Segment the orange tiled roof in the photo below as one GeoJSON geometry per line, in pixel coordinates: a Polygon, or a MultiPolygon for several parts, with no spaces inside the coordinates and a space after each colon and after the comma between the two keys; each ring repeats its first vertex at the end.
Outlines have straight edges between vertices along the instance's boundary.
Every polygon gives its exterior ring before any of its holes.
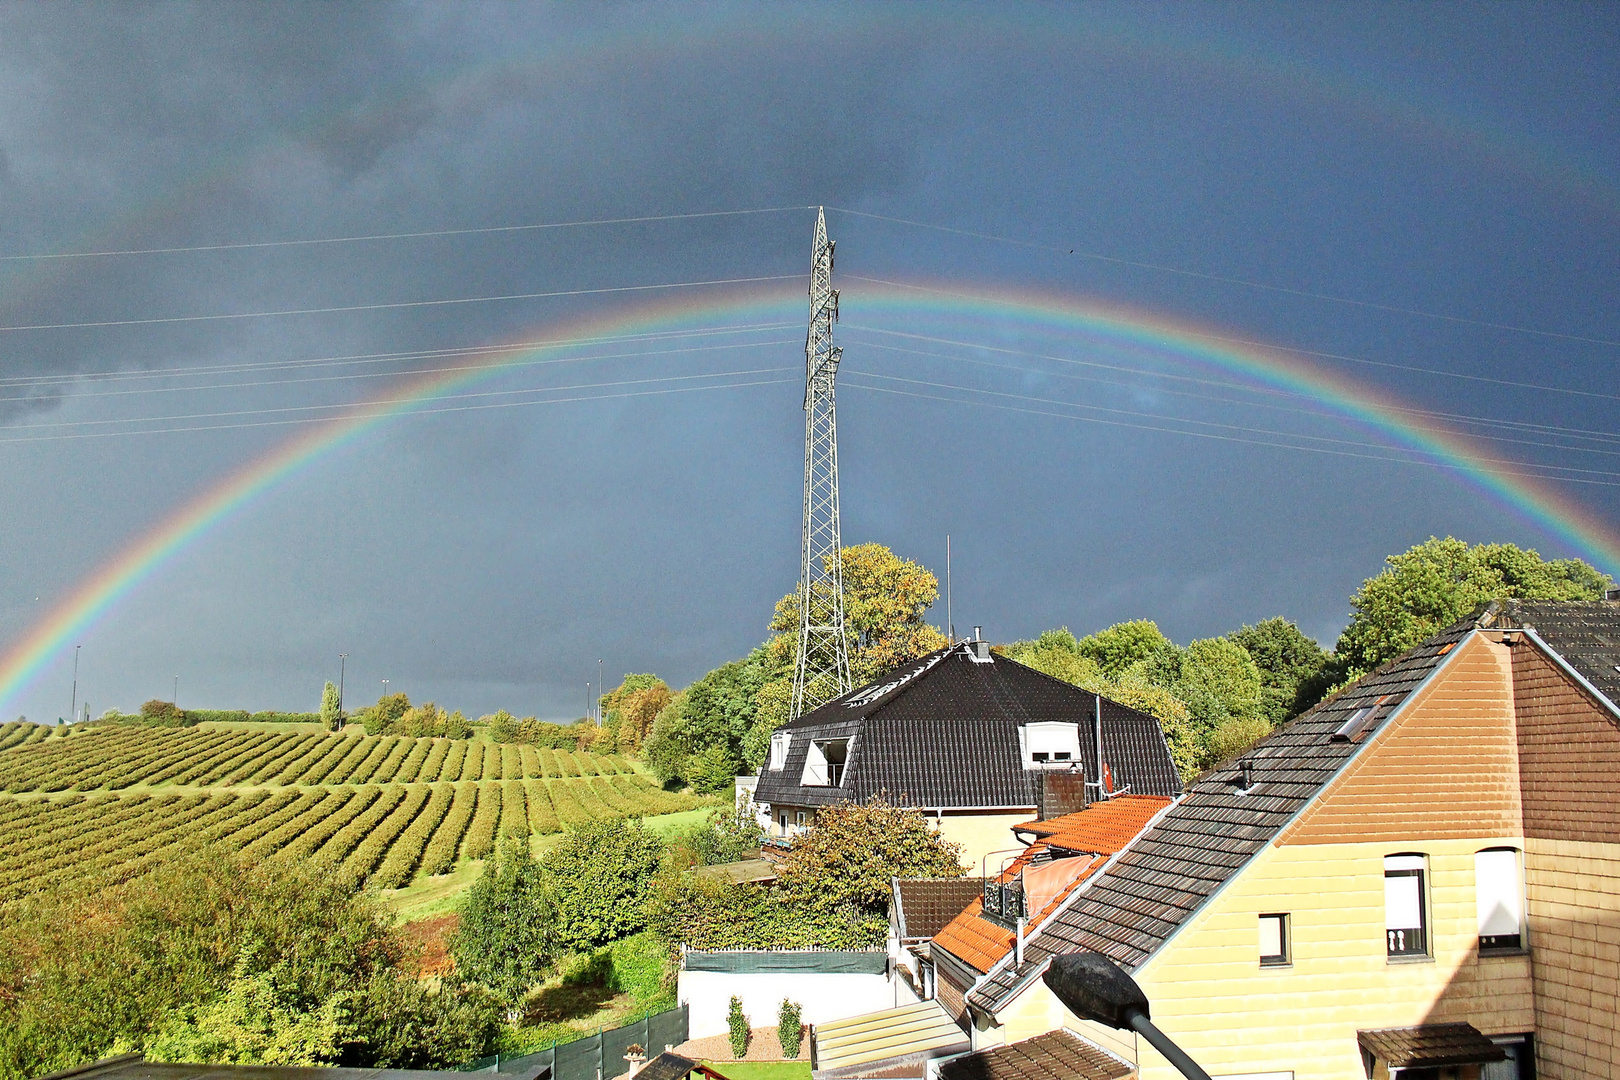
{"type": "MultiPolygon", "coordinates": [[[[1038,838],[999,875],[998,881],[1010,880],[1031,866],[1035,855],[1050,848],[1093,855],[1089,860],[1076,855],[1059,860],[1066,871],[1071,857],[1075,864],[1072,879],[1061,883],[1039,911],[1032,912],[1025,936],[1055,911],[1063,899],[1143,830],[1150,819],[1173,800],[1161,797],[1125,795],[1049,821],[1028,822],[1014,827],[1017,832],[1035,834],[1038,838]]],[[[982,898],[976,898],[932,939],[935,944],[984,974],[1015,947],[1015,932],[982,916],[982,898]]]]}
{"type": "Polygon", "coordinates": [[[1169,798],[1139,795],[1123,795],[1107,801],[1095,804],[1082,811],[1042,821],[1031,821],[1014,826],[1014,833],[1030,833],[1051,847],[1072,851],[1105,854],[1115,854],[1138,835],[1153,816],[1172,802],[1169,798]]]}

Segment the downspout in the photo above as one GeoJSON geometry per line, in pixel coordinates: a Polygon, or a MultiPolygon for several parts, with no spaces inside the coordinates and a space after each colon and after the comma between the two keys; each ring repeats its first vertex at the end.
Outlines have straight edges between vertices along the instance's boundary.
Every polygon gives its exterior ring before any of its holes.
{"type": "Polygon", "coordinates": [[[1095,697],[1094,724],[1095,768],[1095,782],[1098,793],[1098,801],[1103,801],[1106,796],[1104,788],[1102,746],[1101,696],[1099,692],[1095,697]]]}

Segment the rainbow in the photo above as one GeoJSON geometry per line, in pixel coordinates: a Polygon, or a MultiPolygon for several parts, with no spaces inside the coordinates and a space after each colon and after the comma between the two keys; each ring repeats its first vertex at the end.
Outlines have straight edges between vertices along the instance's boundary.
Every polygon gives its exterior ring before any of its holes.
{"type": "MultiPolygon", "coordinates": [[[[1387,395],[1322,368],[1286,349],[1240,342],[1231,336],[1163,315],[1071,296],[1022,290],[862,280],[856,289],[845,288],[845,316],[967,320],[986,326],[1062,334],[1096,343],[1134,347],[1302,396],[1338,416],[1348,418],[1446,468],[1524,520],[1554,535],[1601,568],[1620,568],[1620,531],[1548,482],[1507,469],[1470,440],[1421,420],[1422,414],[1387,395]]],[[[111,558],[63,598],[0,655],[0,709],[153,574],[219,526],[313,462],[394,419],[431,408],[433,401],[472,383],[497,376],[563,344],[591,338],[679,331],[705,325],[802,319],[802,293],[783,286],[756,286],[621,307],[546,326],[547,343],[517,349],[506,343],[460,359],[448,369],[410,378],[332,418],[316,423],[202,491],[111,558]]]]}

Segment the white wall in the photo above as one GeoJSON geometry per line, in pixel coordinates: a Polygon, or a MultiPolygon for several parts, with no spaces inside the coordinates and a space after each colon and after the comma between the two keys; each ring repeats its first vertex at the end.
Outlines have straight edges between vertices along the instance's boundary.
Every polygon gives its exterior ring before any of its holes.
{"type": "Polygon", "coordinates": [[[683,970],[678,973],[678,1002],[690,1006],[690,1037],[701,1038],[726,1033],[730,997],[739,996],[751,1027],[776,1026],[782,1000],[788,997],[802,1006],[802,1020],[808,1024],[819,1024],[895,1007],[898,989],[882,974],[758,973],[742,974],[683,970]]]}

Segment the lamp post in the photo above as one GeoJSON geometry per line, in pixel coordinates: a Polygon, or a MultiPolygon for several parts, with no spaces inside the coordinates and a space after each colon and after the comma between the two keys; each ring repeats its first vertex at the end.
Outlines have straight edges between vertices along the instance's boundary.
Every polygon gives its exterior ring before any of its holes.
{"type": "Polygon", "coordinates": [[[1047,986],[1074,1015],[1118,1029],[1129,1029],[1138,1033],[1189,1080],[1211,1080],[1210,1075],[1150,1021],[1148,999],[1133,978],[1100,953],[1079,952],[1054,957],[1043,977],[1047,986]]]}
{"type": "Polygon", "coordinates": [[[171,703],[178,707],[178,676],[177,674],[173,676],[173,695],[171,703]]]}
{"type": "Polygon", "coordinates": [[[344,690],[346,670],[346,652],[340,655],[340,673],[338,723],[338,727],[341,728],[343,720],[343,710],[344,690]]]}
{"type": "Polygon", "coordinates": [[[75,645],[72,686],[72,696],[69,714],[69,724],[76,720],[77,705],[76,692],[77,672],[80,650],[83,645],[75,645]]]}
{"type": "Polygon", "coordinates": [[[596,721],[600,726],[601,718],[601,698],[604,692],[603,681],[603,661],[599,657],[598,664],[599,668],[597,684],[597,694],[593,703],[596,721]]]}
{"type": "Polygon", "coordinates": [[[386,698],[387,696],[387,687],[390,680],[382,679],[382,696],[386,698]]]}

